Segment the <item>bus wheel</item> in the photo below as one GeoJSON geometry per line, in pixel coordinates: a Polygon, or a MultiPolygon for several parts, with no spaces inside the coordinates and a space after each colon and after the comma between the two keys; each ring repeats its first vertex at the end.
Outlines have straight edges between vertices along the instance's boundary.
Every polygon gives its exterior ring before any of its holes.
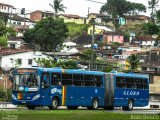
{"type": "Polygon", "coordinates": [[[114,106],[105,106],[104,109],[107,110],[113,110],[114,108],[114,106]]]}
{"type": "Polygon", "coordinates": [[[30,110],[34,110],[35,108],[35,106],[31,105],[27,105],[27,108],[30,110]]]}
{"type": "Polygon", "coordinates": [[[132,99],[129,99],[128,102],[127,110],[132,111],[133,109],[133,104],[134,104],[132,99]]]}
{"type": "Polygon", "coordinates": [[[49,108],[51,110],[56,110],[59,104],[59,100],[57,98],[53,98],[52,103],[51,107],[50,105],[49,108]]]}
{"type": "Polygon", "coordinates": [[[94,98],[92,102],[92,109],[94,110],[98,109],[99,103],[98,99],[96,98],[94,98]]]}
{"type": "Polygon", "coordinates": [[[78,109],[78,106],[68,106],[66,107],[70,110],[74,110],[78,109]]]}

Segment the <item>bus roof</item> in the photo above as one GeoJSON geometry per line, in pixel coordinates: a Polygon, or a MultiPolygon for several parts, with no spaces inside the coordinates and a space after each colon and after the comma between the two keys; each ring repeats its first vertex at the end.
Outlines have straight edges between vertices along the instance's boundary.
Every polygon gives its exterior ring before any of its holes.
{"type": "Polygon", "coordinates": [[[127,77],[132,77],[145,78],[149,78],[149,76],[147,75],[138,74],[134,73],[112,73],[116,76],[127,77]]]}
{"type": "Polygon", "coordinates": [[[84,74],[89,74],[100,75],[104,75],[105,73],[104,72],[96,71],[91,71],[80,69],[69,69],[55,68],[36,68],[44,72],[50,71],[48,72],[54,72],[67,73],[81,74],[83,73],[84,74]]]}
{"type": "Polygon", "coordinates": [[[59,67],[49,68],[35,67],[31,67],[33,68],[15,68],[18,69],[35,69],[39,70],[43,72],[55,72],[62,73],[66,73],[70,74],[68,73],[81,74],[86,74],[101,75],[108,74],[112,74],[116,76],[127,77],[136,77],[145,78],[149,78],[148,75],[137,74],[133,73],[115,73],[109,72],[111,73],[107,72],[109,73],[98,71],[91,71],[80,69],[63,69],[59,67]]]}

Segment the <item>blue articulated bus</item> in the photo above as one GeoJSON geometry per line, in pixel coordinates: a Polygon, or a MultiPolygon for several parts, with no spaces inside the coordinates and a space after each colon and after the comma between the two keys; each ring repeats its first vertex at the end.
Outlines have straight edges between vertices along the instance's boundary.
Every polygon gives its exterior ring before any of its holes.
{"type": "Polygon", "coordinates": [[[116,107],[121,107],[125,110],[131,110],[135,107],[142,107],[148,105],[149,93],[149,81],[148,76],[144,75],[135,74],[117,73],[108,73],[96,71],[76,70],[56,68],[18,68],[13,71],[13,83],[12,100],[13,104],[18,105],[26,105],[29,109],[33,109],[37,106],[47,106],[51,109],[57,109],[58,106],[67,106],[68,109],[76,109],[80,106],[86,107],[89,109],[95,109],[102,108],[112,110],[116,107]]]}

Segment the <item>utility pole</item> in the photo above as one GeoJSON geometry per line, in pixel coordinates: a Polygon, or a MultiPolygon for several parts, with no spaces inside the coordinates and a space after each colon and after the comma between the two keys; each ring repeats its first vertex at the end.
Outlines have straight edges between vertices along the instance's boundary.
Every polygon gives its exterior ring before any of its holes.
{"type": "Polygon", "coordinates": [[[92,38],[91,51],[91,61],[90,70],[93,70],[94,56],[94,46],[95,32],[95,21],[96,17],[97,16],[93,15],[89,18],[91,18],[91,22],[93,27],[92,32],[92,38]]]}
{"type": "Polygon", "coordinates": [[[94,42],[95,36],[94,38],[95,34],[94,36],[95,31],[95,27],[94,18],[93,20],[93,28],[92,35],[92,39],[91,52],[91,70],[93,70],[94,66],[93,68],[94,63],[93,65],[94,61],[94,42]]]}

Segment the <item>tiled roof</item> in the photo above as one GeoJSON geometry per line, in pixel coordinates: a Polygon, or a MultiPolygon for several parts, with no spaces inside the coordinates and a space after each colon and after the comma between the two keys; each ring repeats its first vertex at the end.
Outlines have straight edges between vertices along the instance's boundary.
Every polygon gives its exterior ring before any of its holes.
{"type": "Polygon", "coordinates": [[[51,11],[43,10],[38,10],[34,11],[31,13],[40,12],[48,14],[55,14],[51,11]]]}
{"type": "Polygon", "coordinates": [[[150,17],[143,15],[129,15],[127,16],[126,14],[125,18],[128,19],[139,19],[140,20],[149,19],[150,17]]]}
{"type": "Polygon", "coordinates": [[[154,40],[151,35],[146,35],[144,36],[138,36],[133,40],[136,41],[150,41],[154,40]]]}
{"type": "Polygon", "coordinates": [[[26,21],[31,22],[32,22],[30,19],[22,17],[16,14],[13,14],[13,17],[10,19],[17,21],[21,21],[28,22],[26,21]]]}
{"type": "Polygon", "coordinates": [[[77,19],[82,18],[78,15],[70,14],[60,14],[59,17],[60,15],[68,18],[72,18],[77,19]]]}
{"type": "Polygon", "coordinates": [[[97,13],[92,13],[88,14],[91,15],[92,14],[97,16],[98,17],[107,17],[108,15],[97,13]]]}
{"type": "Polygon", "coordinates": [[[0,52],[0,56],[4,56],[9,55],[20,53],[32,51],[28,49],[10,49],[6,48],[8,49],[1,49],[0,52]]]}
{"type": "Polygon", "coordinates": [[[9,6],[9,7],[13,7],[14,6],[4,3],[0,3],[0,5],[9,6]]]}

